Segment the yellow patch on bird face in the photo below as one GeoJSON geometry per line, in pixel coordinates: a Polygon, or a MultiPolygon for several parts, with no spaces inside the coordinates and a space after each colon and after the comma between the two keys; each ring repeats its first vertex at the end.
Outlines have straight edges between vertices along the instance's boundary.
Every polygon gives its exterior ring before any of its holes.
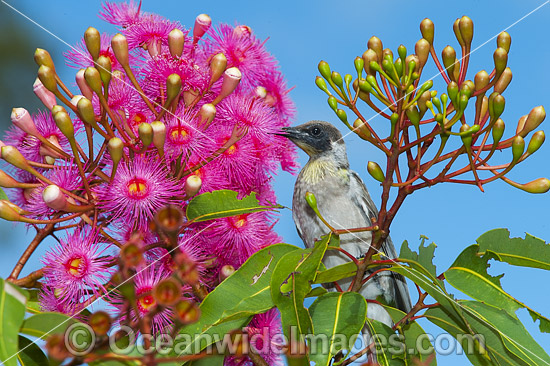
{"type": "Polygon", "coordinates": [[[344,180],[349,180],[349,173],[347,169],[338,169],[334,163],[330,161],[318,159],[308,162],[304,167],[302,171],[302,177],[305,183],[310,184],[315,184],[326,178],[330,176],[338,177],[344,180]]]}

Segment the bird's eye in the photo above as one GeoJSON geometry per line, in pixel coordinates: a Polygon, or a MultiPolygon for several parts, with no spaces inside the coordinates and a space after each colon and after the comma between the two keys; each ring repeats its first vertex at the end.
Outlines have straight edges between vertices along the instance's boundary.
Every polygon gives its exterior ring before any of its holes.
{"type": "Polygon", "coordinates": [[[318,127],[313,127],[310,131],[311,135],[315,136],[319,136],[321,132],[321,129],[318,127]]]}

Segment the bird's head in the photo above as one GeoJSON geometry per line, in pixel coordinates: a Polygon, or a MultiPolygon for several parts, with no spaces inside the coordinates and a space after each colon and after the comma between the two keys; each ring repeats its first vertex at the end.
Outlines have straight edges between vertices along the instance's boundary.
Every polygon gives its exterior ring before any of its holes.
{"type": "Polygon", "coordinates": [[[328,154],[338,156],[343,153],[345,158],[345,146],[342,135],[338,129],[328,122],[314,120],[295,127],[289,127],[283,128],[284,133],[281,134],[289,139],[300,148],[304,151],[312,158],[316,158],[322,155],[328,154]]]}

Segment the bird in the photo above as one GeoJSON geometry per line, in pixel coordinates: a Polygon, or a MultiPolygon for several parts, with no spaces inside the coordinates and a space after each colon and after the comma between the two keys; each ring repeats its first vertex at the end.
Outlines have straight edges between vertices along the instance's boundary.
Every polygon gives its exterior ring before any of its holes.
{"type": "MultiPolygon", "coordinates": [[[[319,213],[333,229],[346,229],[372,226],[372,218],[378,217],[378,211],[364,183],[358,174],[350,169],[346,148],[341,132],[329,122],[314,120],[295,127],[284,127],[282,134],[309,155],[309,160],[298,174],[294,189],[292,208],[293,219],[299,235],[307,248],[313,247],[315,242],[331,231],[319,218],[307,202],[305,198],[307,192],[313,193],[316,199],[319,213]]],[[[391,271],[383,271],[373,275],[358,292],[370,301],[382,298],[384,302],[408,313],[412,306],[406,281],[402,275],[391,271]]],[[[353,233],[340,234],[340,247],[358,259],[364,256],[370,247],[372,233],[368,231],[353,233]]],[[[391,317],[383,307],[373,302],[367,302],[367,317],[381,322],[391,327],[393,323],[391,317]]],[[[322,260],[327,269],[351,261],[349,257],[339,251],[328,250],[322,260]]],[[[386,256],[393,259],[398,256],[389,235],[379,250],[386,256]]],[[[343,291],[351,285],[352,278],[336,281],[343,291]]],[[[363,328],[363,337],[366,345],[370,344],[371,339],[366,324],[363,328]]],[[[335,285],[326,284],[329,291],[336,291],[335,285]]],[[[364,275],[367,276],[377,269],[371,269],[364,275]]]]}

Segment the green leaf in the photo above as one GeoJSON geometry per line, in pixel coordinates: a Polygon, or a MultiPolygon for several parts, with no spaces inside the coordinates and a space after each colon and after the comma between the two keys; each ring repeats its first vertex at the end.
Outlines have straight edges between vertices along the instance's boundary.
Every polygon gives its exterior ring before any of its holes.
{"type": "Polygon", "coordinates": [[[283,207],[279,205],[267,206],[261,206],[258,201],[254,192],[242,199],[237,199],[238,192],[227,190],[217,190],[219,191],[208,192],[197,196],[190,201],[186,209],[186,214],[188,221],[199,222],[220,218],[233,216],[274,209],[283,207]]]}
{"type": "Polygon", "coordinates": [[[486,232],[476,240],[479,245],[479,252],[483,253],[490,251],[498,256],[494,259],[517,266],[530,267],[550,270],[550,244],[546,244],[543,240],[527,234],[525,239],[519,238],[509,238],[510,232],[506,229],[497,229],[486,232]]]}
{"type": "Polygon", "coordinates": [[[39,299],[39,290],[35,289],[29,289],[31,290],[27,290],[29,294],[29,298],[26,305],[26,311],[33,314],[37,314],[42,312],[39,299]]]}
{"type": "MultiPolygon", "coordinates": [[[[323,236],[320,241],[316,242],[314,248],[295,251],[285,255],[275,268],[271,280],[271,293],[273,301],[281,313],[281,319],[284,333],[290,343],[290,335],[302,336],[313,331],[311,319],[308,311],[304,306],[304,299],[311,290],[311,282],[314,278],[329,243],[333,239],[333,235],[323,236]],[[298,334],[290,331],[291,327],[295,327],[298,334]]],[[[299,341],[299,339],[294,339],[294,341],[299,341]]]]}
{"type": "Polygon", "coordinates": [[[185,364],[185,366],[223,366],[224,364],[224,358],[226,358],[222,355],[218,355],[216,356],[211,356],[192,361],[188,363],[185,364]]]}
{"type": "Polygon", "coordinates": [[[417,253],[409,248],[407,241],[404,241],[401,247],[400,253],[399,257],[405,259],[409,259],[419,263],[422,267],[426,269],[429,273],[435,277],[437,276],[437,271],[435,266],[432,261],[434,256],[434,252],[436,248],[436,244],[433,242],[426,247],[424,245],[426,239],[429,239],[425,236],[421,236],[421,242],[419,248],[419,252],[417,253]]]}
{"type": "Polygon", "coordinates": [[[17,354],[17,358],[19,362],[22,366],[48,366],[49,362],[47,357],[37,344],[33,342],[27,338],[20,335],[19,338],[19,353],[17,354]]]}
{"type": "Polygon", "coordinates": [[[307,298],[312,297],[318,297],[323,295],[327,293],[327,290],[324,288],[320,286],[318,287],[314,287],[306,296],[307,298]]]}
{"type": "MultiPolygon", "coordinates": [[[[401,333],[404,337],[404,341],[407,359],[411,361],[409,364],[412,364],[411,355],[422,361],[426,362],[433,353],[434,356],[433,360],[427,365],[434,366],[437,364],[435,357],[434,349],[431,345],[431,343],[426,335],[426,333],[420,325],[415,321],[409,321],[399,327],[401,333]],[[431,352],[426,352],[426,350],[431,350],[431,352]],[[418,344],[419,340],[421,340],[420,344],[418,344]]],[[[384,306],[384,307],[391,317],[394,323],[396,323],[405,317],[406,313],[398,309],[388,306],[384,306]]]]}
{"type": "Polygon", "coordinates": [[[0,189],[0,200],[5,200],[9,201],[9,199],[7,195],[3,189],[1,187],[0,189]]]}
{"type": "Polygon", "coordinates": [[[346,278],[351,277],[355,275],[357,271],[357,267],[354,262],[350,262],[352,261],[346,263],[332,267],[323,271],[318,271],[315,277],[314,283],[318,284],[325,283],[329,283],[337,281],[346,278]]]}
{"type": "Polygon", "coordinates": [[[52,312],[45,312],[43,313],[37,314],[25,319],[21,327],[20,332],[24,334],[40,338],[46,337],[52,334],[64,333],[67,328],[71,325],[79,321],[64,314],[52,312]]]}
{"type": "Polygon", "coordinates": [[[488,261],[496,257],[495,253],[489,251],[481,256],[478,245],[472,245],[464,250],[455,261],[451,267],[445,272],[445,278],[452,286],[475,299],[505,310],[512,315],[520,308],[526,308],[534,320],[540,320],[540,330],[543,332],[550,332],[550,320],[513,297],[505,291],[503,289],[500,282],[502,275],[494,277],[488,274],[487,269],[489,265],[488,261]]]}
{"type": "Polygon", "coordinates": [[[201,316],[198,322],[184,327],[180,332],[181,339],[186,340],[184,344],[175,346],[177,354],[182,355],[198,352],[215,341],[214,336],[221,340],[225,334],[234,329],[240,328],[248,323],[251,315],[267,311],[274,306],[271,296],[270,285],[272,274],[276,265],[286,254],[301,250],[297,247],[286,244],[277,244],[266,247],[254,254],[234,273],[209,293],[200,306],[201,316]]]}
{"type": "Polygon", "coordinates": [[[18,351],[18,332],[25,315],[25,306],[28,296],[27,292],[8,282],[0,278],[0,361],[6,366],[13,366],[17,365],[17,358],[15,357],[18,351]]]}
{"type": "Polygon", "coordinates": [[[322,342],[311,342],[310,349],[310,361],[314,361],[317,366],[329,366],[333,356],[342,350],[351,350],[360,331],[366,319],[367,305],[364,297],[357,293],[352,292],[338,293],[332,292],[324,295],[315,300],[309,309],[314,331],[314,340],[322,342]],[[342,338],[347,341],[347,345],[341,343],[342,338]]]}
{"type": "Polygon", "coordinates": [[[375,353],[379,366],[405,366],[405,350],[398,334],[384,323],[368,318],[366,318],[365,324],[370,334],[374,335],[373,340],[375,347],[375,353]]]}

